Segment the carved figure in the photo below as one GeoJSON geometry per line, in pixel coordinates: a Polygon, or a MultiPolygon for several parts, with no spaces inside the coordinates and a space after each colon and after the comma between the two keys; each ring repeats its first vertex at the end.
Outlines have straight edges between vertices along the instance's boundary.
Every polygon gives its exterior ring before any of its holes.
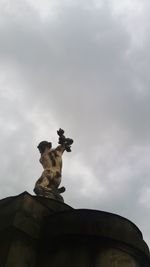
{"type": "Polygon", "coordinates": [[[42,164],[44,170],[41,176],[37,181],[35,185],[34,192],[39,196],[40,196],[57,199],[63,201],[63,199],[60,195],[60,193],[64,193],[65,189],[64,187],[59,188],[60,182],[61,184],[62,164],[62,156],[64,151],[71,152],[71,145],[73,144],[73,140],[64,136],[64,130],[60,129],[57,132],[57,133],[59,137],[58,146],[54,149],[52,149],[52,143],[47,141],[43,141],[39,143],[38,148],[41,155],[40,159],[40,163],[42,164]]]}

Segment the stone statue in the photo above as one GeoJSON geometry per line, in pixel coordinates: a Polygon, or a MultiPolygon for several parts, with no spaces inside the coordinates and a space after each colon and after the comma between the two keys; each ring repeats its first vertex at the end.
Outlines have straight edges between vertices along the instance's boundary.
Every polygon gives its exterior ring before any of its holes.
{"type": "Polygon", "coordinates": [[[44,170],[41,176],[37,181],[35,185],[34,192],[39,196],[56,199],[62,201],[63,201],[63,197],[59,194],[65,192],[65,188],[63,187],[59,188],[60,182],[61,184],[62,164],[62,155],[64,151],[71,152],[71,145],[73,144],[73,140],[64,136],[64,130],[60,129],[57,132],[57,133],[59,137],[58,146],[54,149],[52,149],[52,143],[47,141],[43,141],[39,143],[38,148],[41,155],[40,162],[43,166],[44,170]]]}

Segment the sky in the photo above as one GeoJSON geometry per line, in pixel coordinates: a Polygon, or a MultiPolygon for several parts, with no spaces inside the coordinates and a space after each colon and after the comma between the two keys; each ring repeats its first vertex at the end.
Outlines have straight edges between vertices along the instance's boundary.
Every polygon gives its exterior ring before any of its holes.
{"type": "Polygon", "coordinates": [[[39,153],[37,146],[40,141],[47,140],[53,142],[53,147],[57,147],[58,137],[56,133],[60,127],[64,129],[66,136],[74,139],[71,153],[65,152],[63,159],[63,172],[61,185],[66,187],[66,191],[63,195],[65,202],[75,208],[85,208],[101,210],[118,214],[134,222],[142,231],[146,242],[150,245],[150,114],[150,77],[149,73],[150,59],[150,22],[149,18],[150,8],[150,0],[50,0],[0,0],[0,122],[1,132],[0,145],[1,149],[0,158],[1,165],[0,186],[0,198],[17,195],[27,190],[32,195],[35,182],[42,174],[42,167],[39,162],[39,153]]]}

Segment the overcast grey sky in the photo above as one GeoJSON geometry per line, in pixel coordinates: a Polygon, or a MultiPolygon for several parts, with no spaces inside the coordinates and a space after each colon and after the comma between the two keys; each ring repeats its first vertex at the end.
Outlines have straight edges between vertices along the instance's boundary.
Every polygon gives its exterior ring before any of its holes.
{"type": "Polygon", "coordinates": [[[40,141],[45,140],[52,141],[54,148],[57,144],[56,130],[61,127],[65,129],[67,136],[74,139],[73,151],[64,155],[63,179],[62,184],[68,189],[64,194],[65,202],[76,208],[89,208],[103,210],[116,213],[128,218],[138,225],[144,234],[144,239],[150,244],[150,113],[150,55],[149,51],[150,43],[150,4],[149,0],[50,0],[0,0],[0,120],[1,132],[0,145],[1,149],[0,158],[1,165],[0,194],[1,198],[27,191],[32,194],[35,182],[41,174],[42,168],[39,163],[39,153],[36,147],[40,141]]]}

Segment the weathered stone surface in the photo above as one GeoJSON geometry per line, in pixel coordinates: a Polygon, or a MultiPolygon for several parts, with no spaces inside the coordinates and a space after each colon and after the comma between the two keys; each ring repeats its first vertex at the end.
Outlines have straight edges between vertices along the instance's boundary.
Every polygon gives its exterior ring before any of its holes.
{"type": "Polygon", "coordinates": [[[61,213],[58,213],[53,216],[51,216],[47,219],[45,223],[48,224],[50,223],[52,227],[47,229],[45,234],[45,238],[49,236],[50,237],[64,236],[77,235],[93,236],[100,237],[102,236],[108,238],[113,239],[119,242],[123,242],[129,245],[134,246],[138,249],[149,255],[149,250],[146,244],[143,239],[141,231],[130,221],[120,216],[110,213],[99,211],[84,209],[78,210],[72,210],[61,213]],[[61,220],[61,225],[60,223],[61,220]]]}
{"type": "Polygon", "coordinates": [[[33,196],[25,192],[18,196],[6,198],[0,201],[0,267],[67,267],[65,266],[77,267],[150,267],[150,261],[149,250],[143,239],[142,234],[138,228],[130,221],[117,215],[105,212],[90,210],[76,210],[65,204],[57,201],[41,197],[33,196]]]}
{"type": "Polygon", "coordinates": [[[142,234],[138,228],[130,221],[120,216],[106,212],[90,210],[72,210],[61,213],[53,214],[53,216],[49,216],[45,221],[43,232],[42,233],[45,246],[44,251],[44,257],[45,261],[42,267],[48,267],[50,264],[50,258],[52,266],[56,267],[61,266],[61,267],[66,266],[65,262],[71,263],[70,262],[72,258],[73,260],[71,267],[76,266],[115,267],[121,266],[132,267],[146,267],[150,266],[150,257],[149,250],[143,239],[142,234]],[[64,262],[64,264],[60,263],[59,258],[64,262]],[[51,224],[51,228],[47,226],[51,224]]]}
{"type": "Polygon", "coordinates": [[[140,267],[140,266],[137,260],[129,254],[125,252],[118,249],[110,248],[112,249],[106,249],[102,251],[98,254],[96,265],[99,266],[105,266],[126,267],[140,267]]]}
{"type": "Polygon", "coordinates": [[[26,192],[25,192],[20,195],[15,197],[11,197],[4,199],[0,201],[0,258],[0,267],[34,267],[36,263],[37,259],[39,245],[40,243],[41,229],[45,217],[55,212],[59,212],[73,208],[60,202],[34,196],[32,196],[26,192]]]}

